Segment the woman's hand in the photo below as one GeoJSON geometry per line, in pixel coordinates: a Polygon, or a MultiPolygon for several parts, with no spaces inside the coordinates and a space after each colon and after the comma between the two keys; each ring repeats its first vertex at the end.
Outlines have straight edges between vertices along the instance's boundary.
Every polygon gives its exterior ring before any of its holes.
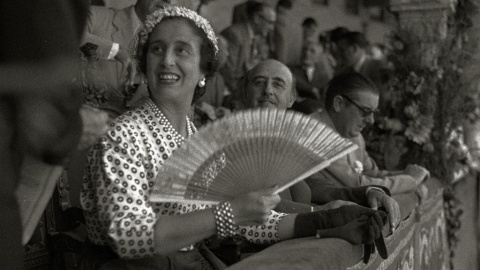
{"type": "Polygon", "coordinates": [[[266,222],[271,210],[275,208],[280,201],[280,197],[278,194],[274,194],[276,187],[273,187],[263,190],[249,193],[244,195],[239,196],[230,201],[232,207],[232,211],[234,216],[234,222],[236,225],[247,226],[256,225],[260,225],[266,222]]]}
{"type": "Polygon", "coordinates": [[[340,200],[336,200],[325,204],[313,207],[313,211],[312,212],[323,210],[335,209],[345,205],[357,205],[356,203],[348,201],[340,200]]]}
{"type": "Polygon", "coordinates": [[[92,146],[100,136],[102,136],[108,129],[108,123],[112,118],[105,112],[98,109],[94,108],[84,105],[80,110],[80,114],[82,118],[83,126],[83,130],[81,138],[78,147],[79,150],[83,150],[88,148],[92,146]]]}
{"type": "Polygon", "coordinates": [[[349,205],[338,208],[324,211],[320,211],[309,213],[302,213],[297,215],[294,222],[294,235],[296,238],[301,237],[311,236],[315,235],[317,230],[333,229],[341,227],[363,216],[372,217],[377,221],[381,228],[383,228],[383,223],[386,218],[385,212],[375,210],[365,207],[357,205],[349,205]]]}
{"type": "Polygon", "coordinates": [[[343,239],[349,242],[354,245],[362,244],[367,243],[372,243],[376,239],[380,238],[383,225],[382,216],[377,215],[370,217],[363,215],[342,226],[331,229],[317,231],[317,237],[322,238],[327,238],[333,237],[343,239]]]}

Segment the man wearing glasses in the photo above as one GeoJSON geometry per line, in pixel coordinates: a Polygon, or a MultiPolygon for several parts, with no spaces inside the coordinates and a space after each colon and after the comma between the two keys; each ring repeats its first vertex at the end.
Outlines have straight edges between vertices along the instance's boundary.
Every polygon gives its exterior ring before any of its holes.
{"type": "Polygon", "coordinates": [[[408,165],[404,171],[381,171],[365,150],[365,142],[361,132],[366,126],[374,123],[374,115],[378,111],[379,99],[379,92],[375,84],[369,79],[358,73],[352,72],[338,75],[331,80],[326,93],[325,110],[311,114],[335,130],[342,136],[351,140],[359,146],[358,150],[339,159],[326,168],[307,180],[307,184],[311,187],[312,191],[317,189],[321,186],[327,185],[353,187],[368,185],[380,185],[386,187],[394,194],[416,190],[419,185],[429,176],[429,172],[424,168],[417,165],[408,165]]]}

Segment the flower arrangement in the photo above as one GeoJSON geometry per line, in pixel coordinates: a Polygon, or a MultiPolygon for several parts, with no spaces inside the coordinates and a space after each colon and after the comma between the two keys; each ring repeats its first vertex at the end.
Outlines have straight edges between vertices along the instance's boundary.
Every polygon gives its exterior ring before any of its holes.
{"type": "Polygon", "coordinates": [[[373,127],[366,130],[367,146],[373,157],[379,164],[387,169],[403,169],[407,162],[421,164],[428,168],[432,174],[448,182],[453,182],[454,170],[450,164],[463,164],[470,167],[473,163],[463,140],[461,126],[465,118],[474,121],[480,119],[480,83],[473,88],[470,84],[472,76],[466,78],[464,70],[471,65],[471,44],[475,43],[465,32],[471,25],[469,17],[474,9],[470,0],[457,1],[456,8],[448,18],[446,33],[434,35],[421,35],[412,28],[401,28],[393,33],[390,40],[388,59],[396,71],[390,76],[388,87],[382,91],[382,107],[386,108],[373,127]]]}
{"type": "Polygon", "coordinates": [[[435,33],[420,34],[413,28],[401,28],[393,33],[390,40],[388,59],[396,69],[389,80],[388,87],[381,95],[382,105],[386,109],[373,127],[366,131],[367,148],[379,165],[389,169],[403,169],[407,162],[419,164],[429,169],[432,175],[444,181],[444,204],[448,230],[448,239],[451,250],[450,259],[455,255],[453,251],[458,241],[458,231],[461,225],[460,218],[463,212],[453,190],[455,182],[469,171],[478,167],[464,142],[463,125],[467,120],[477,123],[480,119],[480,64],[472,60],[471,52],[476,46],[476,41],[466,33],[472,24],[470,17],[478,8],[472,0],[454,0],[453,10],[446,22],[446,29],[434,24],[432,32],[442,30],[435,33]]]}

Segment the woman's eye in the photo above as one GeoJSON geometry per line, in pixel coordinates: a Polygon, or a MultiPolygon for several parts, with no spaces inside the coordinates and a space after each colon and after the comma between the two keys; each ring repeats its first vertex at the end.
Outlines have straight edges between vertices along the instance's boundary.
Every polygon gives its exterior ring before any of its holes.
{"type": "Polygon", "coordinates": [[[151,50],[151,52],[155,54],[159,54],[163,52],[163,50],[161,46],[152,46],[150,50],[151,50]]]}
{"type": "Polygon", "coordinates": [[[189,50],[185,48],[178,48],[177,51],[180,55],[185,55],[189,54],[189,50]]]}

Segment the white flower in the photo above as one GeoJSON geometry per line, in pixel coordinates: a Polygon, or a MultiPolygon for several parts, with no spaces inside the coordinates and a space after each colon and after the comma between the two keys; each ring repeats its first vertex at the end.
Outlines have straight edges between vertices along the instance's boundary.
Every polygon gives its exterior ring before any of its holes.
{"type": "Polygon", "coordinates": [[[361,174],[363,171],[363,164],[358,160],[356,160],[354,164],[354,170],[355,170],[357,174],[361,174]]]}

